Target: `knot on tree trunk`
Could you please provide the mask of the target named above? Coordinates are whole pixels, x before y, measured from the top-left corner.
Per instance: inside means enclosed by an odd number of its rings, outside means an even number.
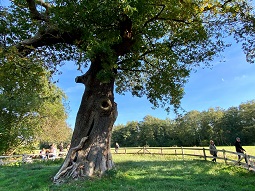
[[[97,103],[98,105],[99,110],[100,110],[103,115],[110,115],[110,114],[112,110],[113,104],[112,106],[111,100],[107,97],[103,97],[99,99]]]

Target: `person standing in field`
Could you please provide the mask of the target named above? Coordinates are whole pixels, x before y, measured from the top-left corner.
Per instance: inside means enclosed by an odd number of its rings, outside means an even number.
[[[64,152],[64,147],[62,141],[59,146],[59,152],[60,152],[58,156],[63,157],[63,153],[61,152]]]
[[[119,145],[116,141],[115,146],[115,153],[118,153]]]
[[[214,156],[212,157],[214,157],[212,161],[215,162],[216,162],[217,154],[217,150],[213,140],[210,140],[209,151],[210,149],[210,154]]]
[[[62,141],[59,146],[59,152],[63,152],[64,151],[64,147]]]
[[[239,155],[240,153],[244,154],[245,149],[242,147],[240,138],[238,136],[236,139],[235,145],[234,143],[236,150],[236,151],[238,154],[238,162],[241,158],[241,155]],[[245,159],[246,164],[247,162],[247,161],[246,157],[244,157]],[[240,163],[239,164],[240,166]]]

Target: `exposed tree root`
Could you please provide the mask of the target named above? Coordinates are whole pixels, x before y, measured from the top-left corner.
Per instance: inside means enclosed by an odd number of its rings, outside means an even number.
[[[63,176],[64,177],[68,177],[77,178],[78,176],[82,176],[84,175],[79,173],[82,172],[80,169],[83,168],[83,164],[82,166],[79,162],[75,162],[74,159],[76,155],[77,151],[81,150],[82,149],[85,142],[88,138],[89,137],[83,137],[80,142],[79,145],[70,149],[62,166],[59,171],[54,177],[54,179],[53,179],[55,183],[60,183]]]

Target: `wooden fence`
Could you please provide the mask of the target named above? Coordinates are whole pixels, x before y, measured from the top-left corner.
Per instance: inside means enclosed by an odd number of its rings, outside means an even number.
[[[117,152],[113,148],[112,151],[113,154],[132,154],[134,155],[139,154],[162,155],[170,155],[174,156],[178,161],[181,156],[182,161],[183,160],[188,157],[194,157],[199,158],[205,160],[210,160],[214,158],[210,154],[210,150],[205,148],[199,147],[130,147],[126,148],[119,148]],[[249,170],[255,171],[255,157],[247,154],[238,153],[230,151],[228,151],[224,150],[217,150],[218,152],[217,162],[223,162],[229,165],[237,165],[245,168]],[[40,160],[40,154],[24,154],[22,155],[0,156],[0,165],[16,162],[22,162],[24,163],[33,162],[33,160]],[[58,152],[56,158],[63,158],[66,156],[67,152]],[[238,154],[241,157],[238,160]],[[50,156],[49,159],[53,159]]]
[[[141,154],[162,155],[171,155],[176,157],[181,157],[182,160],[185,160],[185,157],[194,157],[199,158],[205,160],[212,160],[214,157],[210,154],[210,150],[205,148],[199,147],[129,147],[127,148],[119,148],[117,152],[116,153],[114,149],[112,149],[112,153],[119,154]],[[250,155],[246,154],[229,151],[222,149],[224,150],[218,150],[217,148],[217,161],[224,162],[225,164],[232,165],[237,165],[245,168],[252,171],[255,171],[255,156]],[[238,154],[240,156],[240,160],[238,156]]]

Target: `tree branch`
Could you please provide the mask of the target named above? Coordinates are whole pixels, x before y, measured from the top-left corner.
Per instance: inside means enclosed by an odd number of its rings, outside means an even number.
[[[165,5],[163,4],[159,5],[156,6],[162,6],[162,7],[161,11],[152,18],[145,22],[144,27],[146,27],[148,23],[152,22],[152,21],[156,20],[163,11],[165,9]],[[154,6],[156,5],[151,4]]]
[[[172,21],[179,22],[182,23],[180,22],[187,24],[191,24],[191,23],[181,19],[168,18],[164,18],[158,17],[157,20],[163,20],[168,21],[166,20]]]
[[[26,1],[28,5],[28,7],[30,11],[31,18],[37,20],[48,21],[48,18],[45,16],[39,13],[36,8],[36,4],[35,0],[26,0]],[[48,4],[42,1],[43,0],[38,0],[38,1],[40,4],[41,5],[46,8],[46,12],[50,6],[50,4]]]
[[[39,4],[45,8],[47,10],[53,6],[51,4],[46,2],[42,0],[36,0],[37,4]]]
[[[35,49],[39,47],[46,46],[48,46],[60,43],[64,43],[73,45],[75,40],[79,40],[81,36],[81,34],[78,30],[66,32],[61,32],[58,28],[54,27],[47,27],[49,28],[44,28],[43,30],[39,32],[34,36],[29,39],[27,39],[16,45],[16,47],[23,57],[24,56],[25,56],[32,52]]]
[[[146,70],[132,69],[127,69],[119,67],[116,69],[121,70],[122,70],[134,72],[148,72]]]
[[[227,4],[232,2],[232,0],[227,0],[222,3],[224,4],[219,3],[214,5],[215,6],[208,7],[208,6],[204,8],[204,12],[205,11],[211,10],[217,7],[218,8],[225,8]]]

